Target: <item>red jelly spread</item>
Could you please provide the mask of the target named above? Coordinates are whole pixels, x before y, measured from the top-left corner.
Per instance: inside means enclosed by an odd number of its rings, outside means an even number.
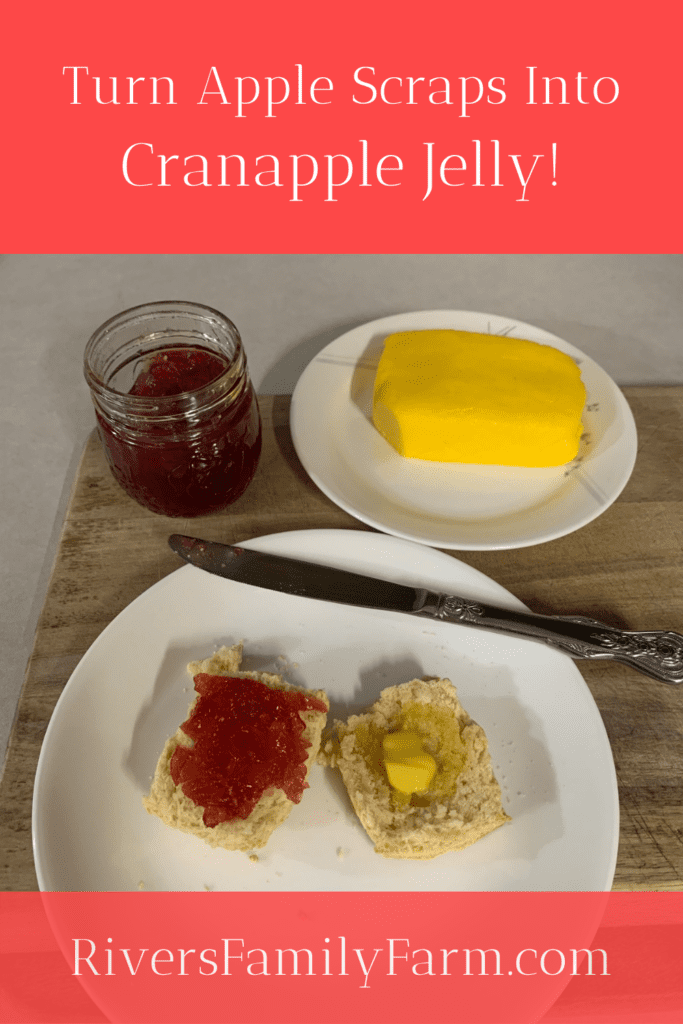
[[[193,747],[178,746],[170,759],[170,772],[175,785],[181,785],[185,795],[204,809],[203,822],[210,829],[222,822],[247,818],[267,789],[280,788],[293,803],[299,803],[307,784],[305,763],[310,745],[303,737],[305,724],[299,713],[306,710],[328,711],[323,702],[297,691],[276,690],[257,680],[202,674],[195,676],[195,689],[200,695],[190,716],[181,726],[182,731],[195,742]]]
[[[156,397],[177,395],[204,387],[223,373],[227,367],[226,362],[217,355],[208,351],[197,348],[179,348],[156,354],[139,374],[129,392],[133,395]]]
[[[164,515],[192,517],[216,512],[228,507],[244,492],[254,475],[261,453],[261,425],[257,402],[248,377],[244,376],[241,389],[208,401],[204,392],[201,402],[192,396],[221,376],[228,366],[221,356],[199,347],[177,347],[156,353],[138,374],[128,393],[136,397],[155,398],[175,404],[173,409],[130,406],[126,421],[110,421],[98,412],[99,430],[112,472],[123,488],[141,504],[153,511]]]

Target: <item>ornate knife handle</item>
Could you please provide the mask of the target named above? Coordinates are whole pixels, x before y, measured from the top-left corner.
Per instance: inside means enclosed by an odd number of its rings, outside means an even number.
[[[449,595],[442,595],[426,592],[424,601],[418,613],[442,620],[456,622],[489,629],[542,642],[577,659],[616,660],[660,681],[671,684],[683,684],[683,636],[673,631],[624,631],[583,616],[546,616],[492,607],[475,601]]]

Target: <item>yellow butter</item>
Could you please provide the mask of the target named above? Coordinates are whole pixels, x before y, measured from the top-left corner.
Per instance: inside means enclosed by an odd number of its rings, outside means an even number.
[[[427,790],[437,771],[437,764],[433,757],[423,750],[421,737],[417,733],[405,731],[384,735],[383,742],[384,762],[387,776],[392,787],[402,793],[408,795]]]
[[[404,762],[400,763],[390,762],[386,763],[387,776],[393,788],[405,794],[410,794],[427,790],[436,770],[435,764],[429,755],[422,755],[422,758],[411,758],[409,763]],[[423,759],[428,759],[431,764],[423,763]]]
[[[380,433],[402,456],[433,461],[536,467],[563,465],[577,456],[582,429],[582,415],[586,394],[577,364],[570,356],[552,347],[521,339],[451,330],[428,330],[396,333],[387,337],[377,370],[373,399],[373,422]]]
[[[413,731],[406,730],[386,734],[383,738],[382,743],[385,758],[400,758],[403,756],[410,756],[421,753],[423,749],[423,740],[420,734]]]

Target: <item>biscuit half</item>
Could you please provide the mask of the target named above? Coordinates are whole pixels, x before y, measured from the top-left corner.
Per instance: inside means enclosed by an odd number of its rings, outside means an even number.
[[[510,820],[502,805],[501,789],[494,775],[486,736],[483,729],[471,719],[460,703],[455,686],[447,679],[417,679],[383,690],[377,702],[364,714],[352,716],[345,722],[335,722],[336,740],[328,740],[321,755],[322,762],[339,769],[355,811],[378,853],[388,858],[430,859],[447,852],[463,850]],[[406,706],[426,704],[445,711],[459,731],[464,751],[464,761],[452,791],[435,798],[402,803],[397,802],[375,747],[374,754],[369,753],[367,742],[368,729],[376,737],[397,730]],[[438,763],[439,750],[432,751]]]
[[[265,791],[248,818],[222,822],[214,827],[207,827],[202,820],[204,809],[186,796],[181,786],[174,783],[170,770],[170,762],[174,752],[179,745],[191,747],[194,742],[179,728],[166,743],[158,760],[149,795],[143,798],[143,805],[149,813],[158,817],[167,825],[193,835],[212,846],[230,850],[247,851],[263,847],[277,827],[285,821],[294,805],[282,790],[275,788]],[[239,671],[242,658],[242,644],[223,647],[208,659],[189,663],[188,671],[192,677],[200,673],[237,678],[252,678],[274,689],[299,692],[323,702],[328,709],[329,703],[324,691],[310,691],[295,686],[272,674]],[[309,744],[306,762],[306,779],[319,750],[322,732],[326,722],[326,714],[316,710],[306,710],[299,712],[305,726],[303,737]],[[188,717],[196,702],[196,697],[188,711]]]

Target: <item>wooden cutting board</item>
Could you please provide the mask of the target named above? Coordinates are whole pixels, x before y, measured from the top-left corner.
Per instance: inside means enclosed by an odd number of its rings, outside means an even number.
[[[331,503],[308,478],[293,449],[289,428],[289,396],[259,398],[264,424],[264,450],[257,474],[246,494],[224,514],[193,520],[167,519],[144,510],[121,491],[109,472],[97,437],[87,441],[74,485],[13,728],[0,795],[0,890],[29,890],[37,888],[31,848],[31,809],[33,782],[43,736],[58,697],[81,656],[109,622],[138,595],[179,565],[166,544],[170,532],[184,532],[232,543],[280,531],[317,528],[370,529]],[[551,614],[584,614],[621,627],[644,630],[668,628],[683,634],[683,387],[632,387],[624,389],[638,427],[639,447],[634,475],[618,500],[597,520],[568,537],[533,547],[501,552],[448,552],[502,584],[535,611]],[[614,890],[683,890],[683,687],[661,685],[628,668],[612,663],[577,662],[600,710],[611,742],[618,777],[621,812],[620,844]]]

